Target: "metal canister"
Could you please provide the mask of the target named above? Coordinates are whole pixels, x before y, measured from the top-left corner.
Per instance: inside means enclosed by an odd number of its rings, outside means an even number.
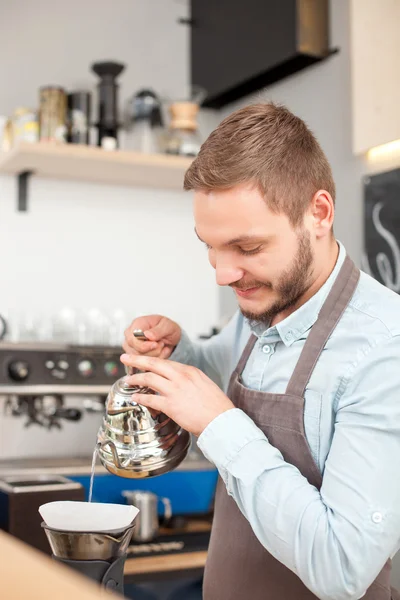
[[[65,90],[60,87],[42,87],[40,90],[40,98],[39,117],[40,141],[61,142],[66,142],[67,126],[67,96]]]
[[[78,144],[89,144],[90,121],[91,117],[91,96],[90,92],[82,91],[79,91],[68,94],[68,142]]]

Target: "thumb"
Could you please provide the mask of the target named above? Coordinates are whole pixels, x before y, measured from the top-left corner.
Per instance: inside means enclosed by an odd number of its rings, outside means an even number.
[[[151,341],[157,342],[168,336],[171,332],[171,327],[170,323],[168,319],[162,318],[157,325],[148,330],[144,331],[145,336]]]

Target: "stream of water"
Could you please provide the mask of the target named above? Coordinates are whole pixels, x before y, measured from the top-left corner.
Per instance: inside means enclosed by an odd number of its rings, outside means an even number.
[[[88,502],[92,502],[93,488],[94,479],[96,464],[97,455],[98,451],[97,445],[96,444],[93,454],[91,470],[91,474],[89,492]]]

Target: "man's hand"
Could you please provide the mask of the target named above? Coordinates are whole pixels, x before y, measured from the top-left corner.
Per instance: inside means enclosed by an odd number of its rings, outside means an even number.
[[[175,347],[179,342],[181,337],[181,329],[179,325],[166,317],[158,315],[150,315],[137,318],[131,324],[125,331],[125,340],[123,344],[123,348],[127,354],[137,354],[149,356],[154,356],[165,359],[169,358]],[[149,341],[142,341],[134,337],[133,333],[135,329],[141,329]]]
[[[194,367],[154,357],[124,354],[120,357],[123,364],[134,367],[145,372],[126,377],[127,384],[134,386],[146,386],[155,391],[158,395],[144,394],[134,394],[134,400],[139,403],[156,411],[164,413],[176,422],[184,429],[199,436],[204,430],[216,417],[230,409],[234,408],[233,404],[217,385],[213,382],[201,371]]]

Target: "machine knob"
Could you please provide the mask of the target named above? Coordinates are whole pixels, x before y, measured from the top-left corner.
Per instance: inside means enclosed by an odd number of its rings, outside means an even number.
[[[94,365],[91,360],[87,359],[83,359],[77,365],[79,373],[85,378],[90,377],[94,374]]]
[[[119,365],[117,361],[115,360],[109,359],[104,365],[104,370],[106,375],[112,377],[117,377],[119,373]]]
[[[8,367],[8,373],[10,378],[14,381],[20,382],[26,380],[29,375],[29,365],[26,361],[18,360],[10,363]]]
[[[54,415],[56,418],[60,418],[65,419],[71,421],[78,421],[81,419],[82,415],[82,411],[78,409],[72,408],[60,408],[55,411]]]

